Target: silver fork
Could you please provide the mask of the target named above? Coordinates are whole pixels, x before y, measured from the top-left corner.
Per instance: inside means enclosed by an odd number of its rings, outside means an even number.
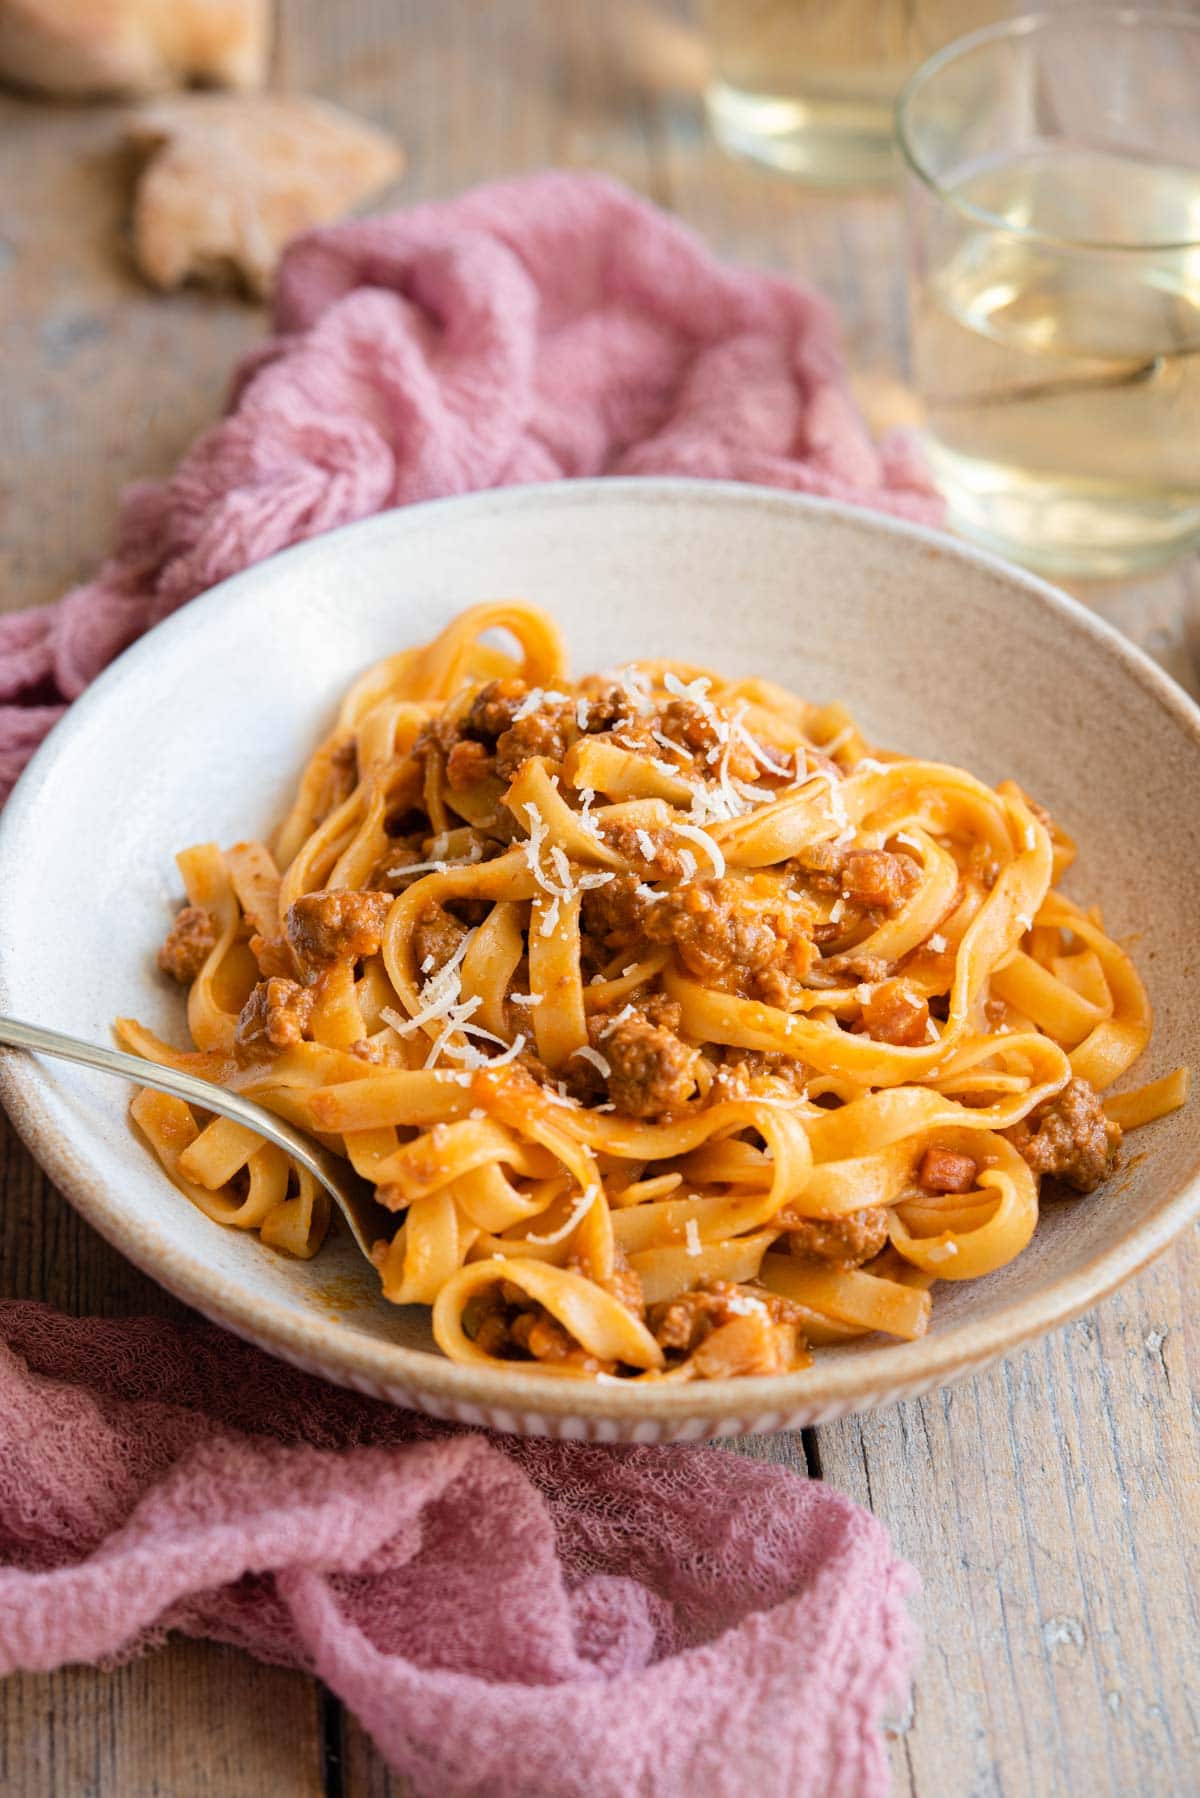
[[[363,1254],[369,1257],[373,1242],[395,1230],[396,1218],[377,1203],[370,1188],[347,1163],[263,1107],[212,1082],[137,1057],[13,1019],[0,1017],[0,1044],[28,1050],[74,1062],[192,1102],[235,1121],[281,1147],[314,1176],[338,1206]]]

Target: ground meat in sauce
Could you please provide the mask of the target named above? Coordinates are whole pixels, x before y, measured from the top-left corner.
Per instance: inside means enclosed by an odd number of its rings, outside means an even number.
[[[452,791],[464,791],[495,772],[495,762],[485,745],[473,739],[462,738],[455,743],[449,753],[446,766],[446,780]]]
[[[502,1282],[493,1290],[476,1298],[472,1303],[470,1326],[473,1342],[480,1351],[496,1358],[515,1360],[528,1358],[549,1363],[572,1364],[589,1373],[613,1371],[615,1364],[601,1361],[587,1353],[548,1311],[510,1282]]]
[[[614,1249],[614,1263],[612,1273],[604,1278],[599,1278],[582,1258],[573,1256],[567,1260],[568,1270],[582,1273],[607,1292],[639,1319],[644,1318],[645,1304],[642,1284],[639,1276],[630,1263],[628,1257],[618,1243]]]
[[[512,727],[513,716],[528,696],[529,689],[524,681],[516,678],[505,678],[491,681],[478,690],[460,724],[461,735],[494,745],[499,736]]]
[[[432,977],[450,960],[458,950],[466,933],[465,927],[439,904],[433,902],[422,913],[415,926],[413,934],[413,950],[418,973],[422,980]]]
[[[562,706],[556,703],[553,707],[546,707],[533,711],[517,720],[498,739],[496,749],[496,769],[500,779],[511,781],[526,761],[535,756],[558,762],[565,756],[569,743],[569,720],[573,713],[573,705]]]
[[[633,721],[637,715],[636,706],[628,689],[601,676],[587,676],[579,684],[579,691],[587,699],[583,728],[585,734],[597,734],[618,728]]]
[[[658,902],[638,892],[640,883],[635,875],[620,873],[610,882],[583,894],[581,920],[584,933],[614,952],[642,945],[646,942],[646,923],[652,909]]]
[[[857,1267],[873,1259],[888,1241],[889,1213],[885,1207],[869,1206],[835,1218],[790,1220],[785,1211],[779,1219],[789,1231],[789,1247],[794,1255],[842,1268]]]
[[[685,1107],[696,1089],[696,1053],[670,1029],[636,1014],[613,1025],[603,1037],[600,1048],[611,1070],[607,1078],[609,1095],[618,1112],[632,1117],[652,1118],[671,1114]]]
[[[390,895],[376,892],[339,890],[314,892],[303,896],[290,907],[285,921],[288,938],[301,965],[311,970],[343,960],[356,961],[377,952],[392,899]]]
[[[170,931],[158,953],[158,967],[182,985],[190,985],[197,977],[217,939],[215,920],[209,910],[188,904],[178,912]]]
[[[705,985],[761,999],[776,1006],[786,1002],[790,979],[800,979],[811,965],[812,947],[807,916],[797,911],[768,909],[748,898],[740,882],[727,879],[694,880],[656,903],[646,922],[646,932],[651,941],[672,944],[687,971]]]
[[[372,1064],[383,1064],[386,1058],[382,1045],[365,1038],[356,1040],[350,1045],[349,1052],[357,1058]]]
[[[1086,1079],[1072,1078],[1059,1094],[1036,1107],[1025,1119],[1004,1133],[1036,1174],[1054,1177],[1080,1193],[1090,1193],[1110,1175],[1114,1168],[1121,1139],[1120,1128],[1105,1117],[1098,1095]]]
[[[801,1312],[786,1298],[763,1291],[753,1291],[733,1283],[715,1282],[649,1307],[646,1323],[658,1344],[670,1355],[684,1357],[701,1352],[728,1325],[756,1324],[750,1340],[738,1342],[738,1374],[783,1372],[792,1366],[804,1343],[800,1330]]]
[[[980,1165],[970,1156],[932,1145],[925,1151],[917,1171],[917,1184],[926,1193],[936,1195],[961,1194],[971,1191],[975,1187]]]
[[[256,932],[249,938],[249,947],[258,965],[260,975],[264,978],[279,976],[292,979],[297,971],[295,959],[287,942],[278,938],[267,938]]]
[[[929,1010],[927,1000],[908,982],[902,979],[890,979],[877,986],[863,1006],[860,1018],[861,1030],[876,1041],[898,1046],[917,1046],[928,1041]]]
[[[648,880],[677,880],[682,875],[684,866],[675,837],[669,829],[655,828],[641,828],[623,823],[603,827],[603,838],[616,853],[626,860],[644,866]],[[646,853],[647,840],[652,853]]]
[[[853,902],[873,909],[896,910],[911,896],[920,878],[916,862],[909,856],[884,850],[853,851],[847,855],[841,869],[842,890]]]
[[[878,955],[849,951],[830,960],[828,964],[836,971],[852,975],[859,982],[875,984],[884,980],[891,974],[892,963]]]
[[[236,1042],[244,1047],[263,1039],[278,1050],[293,1046],[302,1041],[310,1020],[314,1002],[314,992],[289,979],[275,976],[257,984],[240,1012],[235,1031]]]
[[[722,1052],[723,1060],[715,1075],[709,1095],[711,1104],[750,1096],[763,1079],[782,1081],[803,1095],[807,1082],[807,1069],[802,1060],[784,1054],[727,1047]]]
[[[845,850],[832,840],[803,846],[786,865],[787,871],[806,880],[815,890],[841,893],[841,870],[845,857]]]
[[[687,749],[702,766],[711,770],[721,763],[732,778],[753,783],[759,772],[759,764],[749,744],[742,738],[731,733],[725,718],[690,700],[675,697],[664,708],[657,726],[663,734]]]

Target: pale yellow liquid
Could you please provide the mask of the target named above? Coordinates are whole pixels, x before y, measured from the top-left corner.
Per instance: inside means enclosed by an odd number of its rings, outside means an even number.
[[[1086,574],[1118,574],[1166,557],[1200,537],[1200,248],[1141,250],[1146,241],[1200,244],[1200,172],[1056,145],[1052,151],[975,173],[952,188],[954,200],[1045,235],[1125,245],[1099,253],[1061,248],[963,219],[951,229],[944,210],[936,225],[946,255],[913,283],[913,372],[927,415],[931,461],[958,527],[1037,566]]]
[[[714,130],[726,147],[820,184],[888,181],[894,172],[893,108],[895,97],[908,75],[926,55],[954,36],[989,21],[1004,10],[1000,0],[703,0],[700,11],[713,72],[706,99]]]

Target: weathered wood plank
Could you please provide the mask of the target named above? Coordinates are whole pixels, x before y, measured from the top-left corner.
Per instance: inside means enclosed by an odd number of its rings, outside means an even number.
[[[316,1685],[304,1675],[263,1666],[237,1651],[208,1643],[174,1640],[169,1648],[111,1671],[72,1667],[44,1676],[20,1675],[6,1680],[0,1693],[0,1788],[8,1798],[214,1798],[318,1798],[324,1787]]]
[[[926,1647],[910,1729],[899,1748],[912,1792],[961,1794],[1193,1792],[1200,1778],[1200,1458],[1193,1393],[1198,1343],[1191,1295],[1200,1269],[1200,1235],[1086,1317],[969,1381],[871,1417],[846,1420],[817,1432],[823,1477],[872,1508],[923,1574]]]
[[[0,94],[0,140],[3,144],[4,213],[0,225],[0,364],[5,370],[5,414],[0,436],[0,607],[6,610],[51,599],[91,571],[112,540],[117,496],[126,482],[167,472],[192,437],[219,412],[236,356],[261,333],[261,312],[243,302],[191,292],[166,299],[149,292],[131,270],[123,240],[129,182],[117,146],[119,107],[52,107]]]

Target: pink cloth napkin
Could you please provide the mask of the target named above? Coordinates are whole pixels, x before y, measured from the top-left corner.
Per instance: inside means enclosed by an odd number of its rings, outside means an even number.
[[[358,1716],[393,1767],[430,1798],[629,1798],[866,1798],[889,1789],[880,1711],[902,1701],[916,1647],[906,1602],[916,1575],[892,1554],[884,1528],[845,1497],[778,1467],[707,1448],[620,1449],[489,1437],[399,1412],[297,1373],[203,1323],[184,1330],[157,1320],[68,1320],[37,1304],[7,1302],[0,1316],[0,1673],[121,1657],[176,1630],[239,1645],[258,1657],[315,1672]]]
[[[875,1798],[888,1784],[879,1713],[906,1688],[915,1642],[904,1599],[916,1582],[879,1525],[844,1497],[776,1467],[701,1449],[611,1449],[487,1438],[404,1415],[309,1379],[204,1326],[66,1319],[35,1305],[0,1305],[0,1672],[124,1655],[178,1628],[318,1673],[359,1716],[391,1763],[423,1793],[552,1798],[669,1798],[696,1792],[742,1798]],[[793,281],[717,264],[691,232],[604,178],[548,173],[402,213],[320,229],[292,245],[281,268],[272,338],[239,369],[228,414],[198,440],[169,479],[137,485],[124,497],[114,553],[95,579],[53,606],[0,618],[0,797],[67,704],[133,637],[215,582],[293,542],[393,505],[503,484],[609,473],[728,477],[832,496],[935,522],[941,508],[908,441],[873,444],[849,396],[829,305]]]
[[[96,578],[51,605],[0,619],[0,798],[69,701],[132,639],[196,594],[284,546],[395,505],[484,488],[576,476],[669,474],[744,480],[871,505],[915,520],[938,522],[942,509],[910,439],[900,433],[875,446],[848,392],[832,309],[815,291],[778,276],[719,264],[691,231],[604,177],[554,173],[482,187],[456,199],[320,229],[294,242],[282,264],[274,308],[275,335],[238,370],[228,415],[198,439],[170,479],[134,485],[123,500],[115,550]]]

